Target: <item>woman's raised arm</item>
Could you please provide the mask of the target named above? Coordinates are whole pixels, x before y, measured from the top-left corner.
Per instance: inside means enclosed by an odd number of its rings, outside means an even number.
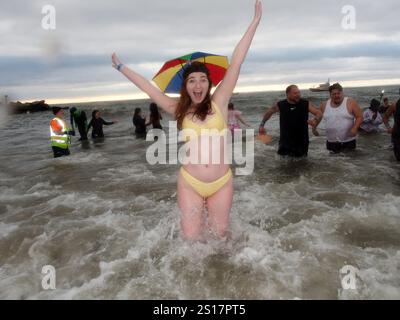
[[[244,61],[253,39],[257,28],[261,19],[262,15],[262,5],[260,0],[256,0],[255,9],[255,14],[253,19],[248,29],[240,41],[237,45],[232,55],[231,62],[223,80],[214,93],[213,99],[220,107],[225,114],[227,113],[227,106],[232,95],[238,79],[240,71],[241,66]]]
[[[152,100],[164,110],[170,114],[174,114],[177,104],[177,100],[171,98],[166,95],[153,85],[146,79],[142,76],[130,69],[125,65],[123,65],[114,52],[112,56],[113,67],[120,71],[124,75],[135,85],[142,91],[148,95]]]

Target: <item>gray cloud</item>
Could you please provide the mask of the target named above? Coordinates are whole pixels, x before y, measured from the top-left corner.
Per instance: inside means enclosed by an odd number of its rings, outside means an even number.
[[[252,18],[254,0],[204,0],[200,2],[192,0],[160,0],[73,1],[50,0],[22,1],[6,1],[0,5],[0,92],[15,92],[19,99],[46,98],[120,94],[138,91],[111,69],[110,54],[116,50],[123,60],[149,78],[157,72],[163,61],[193,51],[206,51],[230,56],[234,47],[244,32]],[[243,86],[294,82],[311,82],[325,80],[326,75],[332,74],[343,79],[381,79],[400,78],[393,66],[400,64],[400,23],[397,16],[400,8],[398,0],[385,0],[378,2],[371,0],[348,0],[331,2],[316,0],[301,2],[290,0],[277,1],[264,1],[264,16],[243,69],[239,84]],[[57,11],[57,30],[47,32],[41,28],[41,7],[46,4],[53,4]],[[348,31],[341,29],[342,7],[350,4],[356,8],[358,27],[354,30]],[[151,64],[151,68],[144,68],[144,64]]]

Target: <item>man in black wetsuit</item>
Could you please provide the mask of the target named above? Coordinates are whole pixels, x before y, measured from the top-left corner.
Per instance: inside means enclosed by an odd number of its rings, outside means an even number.
[[[384,118],[384,122],[387,128],[388,133],[392,134],[392,139],[393,149],[395,156],[398,161],[400,161],[400,98],[397,102],[391,105],[385,114]],[[392,116],[390,115],[394,115],[394,124],[393,128],[390,127],[389,122],[389,118]]]
[[[280,114],[280,137],[278,154],[283,156],[298,157],[305,157],[308,153],[309,141],[308,124],[313,128],[313,132],[317,135],[316,126],[322,118],[322,114],[320,110],[315,107],[311,102],[301,98],[301,93],[299,89],[296,85],[291,85],[286,90],[287,99],[277,102],[266,112],[260,125],[260,134],[265,134],[264,124],[270,119],[272,115],[279,112]],[[309,113],[311,113],[316,117],[309,121]]]
[[[70,109],[70,119],[72,130],[74,130],[74,121],[77,126],[80,134],[81,139],[80,137],[79,141],[84,141],[88,139],[87,136],[87,128],[88,126],[87,121],[87,117],[85,111],[78,109],[74,107]]]

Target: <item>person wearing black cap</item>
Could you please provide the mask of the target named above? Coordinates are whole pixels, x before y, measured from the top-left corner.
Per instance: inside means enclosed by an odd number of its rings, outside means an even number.
[[[377,99],[372,99],[370,103],[370,107],[366,110],[364,111],[363,116],[363,122],[360,127],[360,129],[367,133],[374,133],[379,132],[379,126],[383,123],[383,119],[379,112],[380,103]]]
[[[70,155],[69,146],[71,144],[71,140],[70,136],[75,133],[68,127],[67,123],[64,119],[64,110],[69,108],[63,107],[65,108],[57,107],[52,107],[52,111],[55,116],[50,123],[50,136],[52,149],[54,154],[54,158]]]
[[[87,128],[88,126],[87,121],[87,117],[85,111],[82,110],[75,107],[70,108],[70,120],[72,129],[74,130],[74,121],[77,126],[80,134],[80,138],[79,141],[84,141],[88,140],[87,135]]]
[[[395,156],[398,161],[400,161],[400,99],[399,99],[396,104],[392,104],[385,114],[384,118],[383,120],[387,129],[387,132],[392,135],[392,139],[393,149]],[[394,116],[394,124],[393,129],[391,126],[390,128],[389,119],[393,114]]]

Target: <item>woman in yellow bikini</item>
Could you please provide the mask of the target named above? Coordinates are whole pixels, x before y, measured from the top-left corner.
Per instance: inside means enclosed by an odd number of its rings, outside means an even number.
[[[201,236],[204,226],[205,217],[204,213],[206,207],[208,214],[207,224],[209,228],[219,236],[224,238],[229,226],[229,218],[233,196],[233,186],[232,173],[229,165],[223,160],[224,152],[224,134],[227,130],[228,105],[239,76],[241,66],[244,61],[262,16],[262,7],[261,2],[257,0],[255,6],[255,15],[248,29],[234,50],[229,67],[224,78],[211,97],[211,91],[212,85],[207,67],[203,63],[194,62],[185,70],[183,83],[179,100],[167,96],[143,77],[121,63],[114,52],[112,56],[113,66],[123,74],[165,111],[175,116],[179,129],[192,129],[196,134],[197,138],[188,140],[189,149],[191,144],[199,147],[198,154],[207,154],[206,158],[211,161],[205,164],[188,163],[182,166],[178,177],[177,190],[178,204],[181,214],[181,226],[184,237],[191,240],[197,240]],[[213,138],[202,135],[202,129],[217,129],[222,136],[218,145],[219,150],[212,150],[215,144],[209,143],[210,147],[206,150],[201,149],[202,144],[199,140]],[[218,164],[211,160],[213,152],[218,152],[221,158]]]

